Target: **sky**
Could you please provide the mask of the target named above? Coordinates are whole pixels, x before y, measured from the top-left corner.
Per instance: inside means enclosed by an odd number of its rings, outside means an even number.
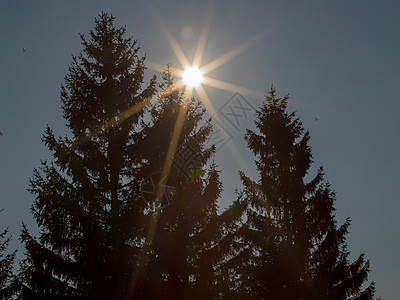
[[[254,158],[245,147],[243,136],[246,128],[251,128],[255,110],[262,104],[263,97],[273,84],[281,97],[289,93],[289,110],[296,111],[306,129],[310,131],[314,163],[311,176],[321,164],[337,198],[335,203],[338,225],[350,216],[352,222],[347,242],[353,259],[363,252],[371,262],[370,280],[376,281],[377,295],[385,299],[396,299],[398,294],[400,261],[400,219],[397,214],[400,210],[399,187],[400,149],[398,112],[400,108],[398,88],[400,81],[400,1],[343,1],[151,1],[38,1],[20,0],[3,2],[0,12],[0,27],[2,42],[0,49],[0,129],[4,134],[0,138],[0,210],[0,230],[8,227],[13,237],[11,248],[24,251],[18,240],[22,221],[34,232],[35,223],[29,211],[34,197],[26,190],[34,168],[39,166],[40,160],[52,158],[40,139],[48,123],[59,136],[67,133],[60,106],[60,86],[72,60],[71,55],[81,52],[79,33],[86,35],[94,26],[94,18],[103,11],[115,15],[117,25],[127,25],[127,34],[138,40],[150,66],[173,64],[173,68],[181,65],[171,45],[171,37],[191,62],[203,29],[208,28],[202,66],[222,57],[219,66],[206,75],[224,82],[219,88],[204,85],[205,92],[215,111],[214,121],[219,131],[213,134],[220,146],[214,158],[220,169],[224,187],[221,208],[226,207],[235,198],[234,191],[240,184],[237,171],[242,170],[255,179]],[[159,72],[154,68],[148,68],[147,78]],[[234,110],[241,105],[242,110]]]

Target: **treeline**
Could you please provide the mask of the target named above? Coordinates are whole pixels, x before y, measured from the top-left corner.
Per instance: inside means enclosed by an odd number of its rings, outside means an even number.
[[[296,115],[287,109],[288,97],[278,97],[272,87],[257,113],[255,131],[248,130],[245,136],[248,147],[254,155],[259,178],[253,179],[240,172],[243,185],[229,208],[220,213],[218,206],[223,187],[218,166],[212,161],[216,146],[206,147],[212,128],[210,120],[205,120],[205,110],[199,100],[185,97],[185,90],[175,88],[172,68],[166,67],[159,82],[155,76],[145,84],[145,58],[140,56],[138,43],[126,35],[126,27],[115,27],[113,16],[103,13],[95,20],[95,27],[88,37],[81,35],[83,51],[73,58],[61,90],[62,111],[71,135],[57,138],[49,126],[41,139],[54,156],[35,170],[30,181],[30,191],[35,197],[31,210],[41,232],[35,238],[24,225],[20,238],[25,248],[25,257],[20,261],[18,270],[12,273],[15,254],[6,255],[9,240],[6,231],[0,235],[0,294],[3,298],[36,299],[374,299],[374,283],[368,284],[369,263],[362,254],[353,262],[349,261],[349,251],[346,247],[349,220],[338,226],[334,212],[335,194],[325,179],[321,167],[310,181],[305,180],[312,163],[309,135]]]

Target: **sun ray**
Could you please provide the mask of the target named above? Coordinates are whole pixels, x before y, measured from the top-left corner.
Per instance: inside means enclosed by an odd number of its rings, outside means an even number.
[[[166,157],[161,174],[161,179],[157,186],[156,195],[156,199],[159,199],[164,193],[171,169],[176,151],[179,145],[179,140],[182,130],[188,107],[186,103],[192,95],[194,89],[188,89],[189,92],[184,100],[185,104],[180,106],[173,132],[170,144],[168,148]],[[142,276],[142,272],[144,272],[146,267],[145,262],[155,234],[158,217],[156,213],[149,221],[148,230],[142,255],[138,262],[137,267],[133,275],[127,292],[130,298],[134,294],[135,286]],[[178,80],[178,84],[173,84],[163,90],[169,89],[168,94],[179,89],[179,86],[183,85],[182,80]]]
[[[176,122],[174,128],[170,144],[167,153],[163,168],[161,174],[161,179],[157,186],[156,195],[156,199],[159,199],[164,193],[168,180],[171,169],[176,151],[179,145],[179,141],[182,130],[188,107],[186,104],[180,106]],[[146,238],[144,256],[146,256],[149,248],[154,237],[157,221],[157,217],[153,217],[155,218],[150,219],[149,229]],[[139,264],[139,269],[136,273],[132,281],[135,282],[139,277],[141,272],[145,266],[144,263],[145,259],[142,258],[142,260]],[[193,90],[192,88],[186,99],[190,99]]]
[[[80,138],[74,145],[74,150],[80,145],[82,145],[87,142],[93,137],[110,128],[115,125],[124,121],[128,118],[138,113],[158,100],[159,98],[168,96],[171,93],[184,87],[185,85],[182,78],[175,83],[165,88],[156,95],[147,98],[141,102],[126,110],[120,113],[106,122],[106,123],[98,127],[94,130],[88,135]]]
[[[211,116],[212,118],[221,123],[221,121],[215,109],[204,88],[200,85],[201,86],[196,87],[196,91],[198,94],[203,103],[206,108],[206,109]]]
[[[166,67],[163,65],[156,63],[152,62],[148,62],[147,64],[149,68],[150,68],[158,72],[162,73],[165,69]],[[175,68],[171,66],[170,67],[172,72],[172,76],[173,75],[178,78],[182,77],[182,72],[183,74],[184,70],[179,68]]]
[[[180,63],[183,68],[190,66],[190,63],[186,57],[183,51],[176,40],[173,35],[169,30],[167,26],[160,15],[154,9],[154,14],[155,18],[159,24],[165,35],[171,47]]]
[[[221,89],[232,92],[236,92],[257,98],[264,98],[264,95],[258,92],[251,89],[250,89],[236,85],[223,81],[208,77],[204,77],[204,79],[203,84],[204,84]]]
[[[210,30],[211,18],[210,13],[209,15],[204,23],[204,25],[201,33],[199,39],[194,57],[193,61],[193,65],[199,67],[200,67],[203,57],[206,44],[206,42],[209,30]]]
[[[165,188],[166,184],[167,184],[170,172],[173,162],[176,151],[179,145],[180,136],[181,134],[188,107],[188,105],[184,104],[180,106],[180,107],[174,128],[164,164],[161,174],[161,180],[158,186],[156,193],[156,200],[163,195]],[[191,98],[191,93],[186,97],[186,101]]]
[[[270,29],[266,29],[247,41],[216,59],[201,68],[201,71],[205,74],[206,74],[220,66],[233,58],[243,52],[247,50],[263,39],[270,31]]]
[[[89,141],[92,137],[96,136],[102,132],[115,125],[122,122],[128,118],[138,113],[151,104],[155,98],[155,96],[153,96],[148,98],[128,109],[120,113],[116,116],[107,121],[106,123],[98,127],[94,130],[88,135],[84,136],[77,140],[73,146],[74,150],[75,149],[80,145],[82,145]]]
[[[174,87],[176,87],[172,90],[175,91],[181,89],[184,87],[185,87],[185,83],[184,83],[183,79],[179,79],[178,81],[173,84]]]

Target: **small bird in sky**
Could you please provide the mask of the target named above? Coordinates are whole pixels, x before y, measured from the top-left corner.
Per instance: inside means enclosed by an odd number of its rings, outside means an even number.
[[[3,136],[4,134],[4,133],[1,129],[0,131],[0,136]]]
[[[318,121],[319,119],[318,115],[317,117],[316,115],[314,118],[315,121]]]
[[[24,54],[27,50],[27,48],[25,47],[24,48],[23,46],[22,51]]]

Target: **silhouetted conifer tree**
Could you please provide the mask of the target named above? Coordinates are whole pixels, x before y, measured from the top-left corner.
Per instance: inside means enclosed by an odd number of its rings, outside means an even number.
[[[52,162],[44,161],[39,169],[35,171],[30,183],[30,191],[36,196],[31,209],[40,230],[39,238],[32,237],[25,226],[20,237],[26,248],[26,257],[22,263],[19,277],[21,298],[28,299],[119,299],[124,294],[140,252],[140,235],[145,205],[139,195],[133,193],[131,186],[135,184],[134,170],[137,159],[133,144],[137,134],[138,123],[143,113],[142,108],[149,104],[156,90],[155,78],[151,79],[148,87],[143,87],[145,66],[144,57],[140,57],[137,42],[131,38],[125,38],[126,27],[115,28],[113,16],[103,13],[95,20],[95,28],[88,39],[81,35],[83,51],[78,57],[74,56],[61,90],[62,109],[72,136],[56,138],[48,126],[42,140],[53,154]]]
[[[362,287],[367,279],[369,271],[369,262],[365,260],[363,253],[353,264],[348,261],[349,252],[346,248],[345,237],[350,221],[338,228],[335,221],[334,206],[335,194],[324,180],[322,167],[313,179],[307,181],[306,176],[312,163],[312,156],[309,144],[309,133],[303,129],[301,121],[292,113],[287,112],[287,97],[277,98],[272,87],[262,107],[257,113],[256,132],[248,130],[245,137],[249,147],[257,158],[255,162],[260,178],[254,182],[242,172],[240,174],[244,187],[238,194],[238,198],[233,206],[243,212],[240,227],[237,232],[237,240],[243,246],[230,263],[231,268],[236,270],[236,297],[254,299],[373,299],[374,286],[372,282],[364,291]]]
[[[11,295],[14,293],[13,286],[14,277],[12,271],[16,252],[8,253],[7,252],[10,240],[10,237],[7,236],[8,231],[7,229],[0,233],[0,299],[11,299]]]
[[[150,208],[147,215],[146,247],[146,256],[141,267],[143,271],[137,275],[137,280],[143,282],[136,284],[136,297],[150,298],[155,299],[212,299],[221,294],[223,282],[220,272],[217,268],[222,259],[218,249],[223,239],[222,220],[218,213],[217,201],[223,191],[216,166],[212,163],[207,170],[207,163],[214,152],[214,147],[207,148],[205,144],[211,129],[210,122],[202,123],[205,111],[200,102],[186,96],[184,90],[177,90],[174,85],[171,67],[167,67],[163,75],[162,90],[158,103],[151,109],[151,120],[147,123],[143,122],[142,136],[136,145],[145,156],[145,161],[140,169],[142,173],[140,177],[145,179],[151,177],[158,182],[167,175],[161,172],[168,165],[167,179],[161,183],[165,188],[163,195],[147,195]],[[168,150],[175,147],[173,153]]]

